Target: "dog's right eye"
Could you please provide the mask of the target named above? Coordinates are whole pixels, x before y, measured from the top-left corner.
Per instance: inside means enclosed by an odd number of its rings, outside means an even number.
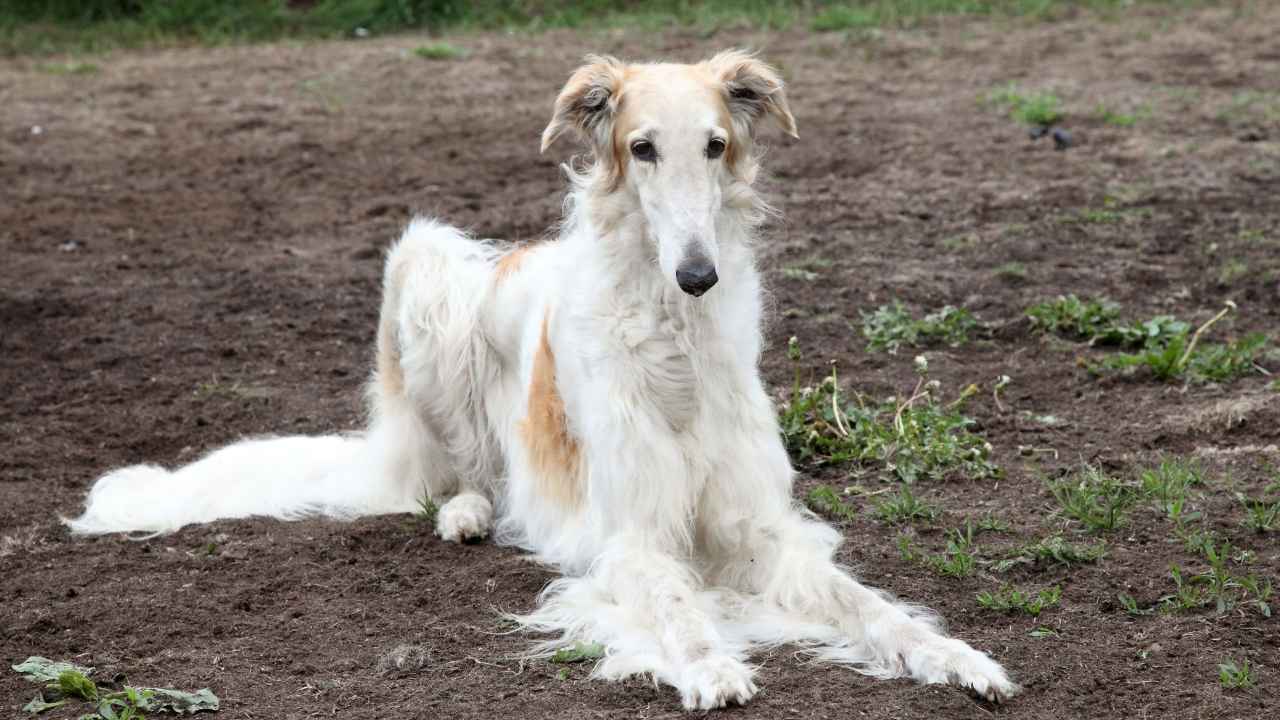
[[[636,159],[647,162],[656,162],[657,156],[656,149],[652,143],[646,140],[637,140],[631,144],[631,152]]]

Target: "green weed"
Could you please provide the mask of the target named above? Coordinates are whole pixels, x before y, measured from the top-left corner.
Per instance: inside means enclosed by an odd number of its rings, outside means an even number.
[[[1140,607],[1135,598],[1125,593],[1118,593],[1117,600],[1128,615],[1133,616],[1140,616],[1149,615],[1154,612],[1154,608],[1144,608]]]
[[[1139,106],[1131,112],[1121,112],[1110,108],[1100,102],[1095,112],[1099,120],[1106,124],[1118,127],[1132,127],[1138,122],[1151,117],[1151,106],[1143,104]]]
[[[834,5],[821,9],[812,19],[810,25],[814,31],[825,32],[854,29],[865,29],[879,26],[883,21],[875,9],[866,7],[853,7],[846,5]]]
[[[1142,470],[1139,474],[1142,494],[1151,500],[1156,509],[1176,523],[1197,519],[1199,515],[1186,512],[1187,494],[1192,487],[1203,484],[1203,471],[1197,462],[1179,458],[1166,458],[1156,467]]]
[[[905,482],[961,476],[980,479],[1000,476],[1000,471],[990,460],[991,446],[971,430],[975,423],[959,411],[960,401],[944,404],[939,398],[940,384],[926,380],[923,372],[916,387],[906,399],[889,398],[874,404],[857,392],[847,399],[839,387],[835,369],[818,387],[801,387],[798,376],[789,403],[780,410],[780,426],[786,446],[796,460],[828,464],[852,463],[885,467],[895,478]],[[798,358],[798,345],[792,343],[788,353],[794,360]]]
[[[95,74],[100,71],[100,67],[93,63],[81,61],[70,61],[58,63],[42,63],[36,67],[40,72],[53,75],[84,75]]]
[[[1057,334],[1083,340],[1092,340],[1112,330],[1119,322],[1119,305],[1104,298],[1083,300],[1072,294],[1034,304],[1026,310],[1026,315],[1034,329],[1040,332]]]
[[[1094,563],[1106,555],[1106,544],[1100,541],[1092,544],[1075,544],[1068,541],[1060,535],[1054,535],[1022,546],[993,564],[992,569],[997,572],[1005,572],[1019,565],[1036,565],[1055,564],[1069,567],[1074,565]]]
[[[36,714],[77,701],[92,703],[95,712],[79,717],[97,720],[144,720],[144,713],[163,712],[178,714],[215,711],[219,708],[219,699],[207,688],[191,693],[168,688],[149,688],[125,686],[119,691],[105,692],[89,677],[95,669],[62,662],[53,662],[36,655],[12,667],[29,681],[46,683],[44,690],[36,695],[22,710]]]
[[[1237,258],[1230,258],[1224,262],[1217,272],[1217,283],[1222,286],[1228,287],[1247,275],[1250,269],[1248,264],[1244,260]]]
[[[1038,617],[1044,609],[1057,606],[1061,598],[1061,587],[1056,585],[1052,587],[1043,589],[1034,594],[1026,593],[1006,584],[996,593],[984,591],[975,596],[980,607],[997,612],[1022,612],[1032,617]]]
[[[1233,658],[1219,664],[1219,681],[1222,689],[1239,689],[1248,690],[1253,688],[1256,684],[1256,679],[1253,667],[1248,659],[1238,664]]]
[[[898,538],[899,551],[904,560],[921,564],[940,574],[955,578],[962,578],[970,576],[975,572],[977,564],[977,549],[973,539],[972,527],[962,530],[952,530],[948,532],[947,544],[943,553],[931,555],[918,552],[912,544],[909,536],[903,535]]]
[[[1049,484],[1050,490],[1060,506],[1063,514],[1084,524],[1087,529],[1095,532],[1113,530],[1126,522],[1128,510],[1138,501],[1138,493],[1129,485],[1095,467],[1087,466],[1074,475]]]
[[[903,485],[896,495],[876,502],[875,507],[876,516],[884,522],[895,525],[918,520],[931,521],[939,514],[937,508],[922,501],[912,492],[909,486]]]
[[[944,343],[951,347],[957,347],[967,342],[970,334],[978,327],[978,323],[968,311],[948,305],[919,319],[914,318],[901,302],[896,300],[890,305],[882,305],[871,313],[863,313],[862,333],[868,341],[867,350],[872,351],[886,351],[894,355],[902,346],[917,347],[927,344]]]
[[[461,58],[466,55],[466,51],[460,47],[447,43],[439,42],[429,44],[416,47],[412,52],[418,57],[430,60],[448,60]]]
[[[810,491],[806,498],[808,506],[815,512],[847,522],[855,519],[857,514],[856,508],[844,502],[838,493],[828,485],[820,485]]]
[[[998,278],[1009,281],[1016,281],[1025,280],[1029,274],[1025,264],[1017,261],[1009,261],[995,268],[994,273]]]
[[[1197,346],[1194,337],[1184,332],[1161,341],[1153,342],[1138,353],[1119,353],[1102,360],[1100,367],[1113,370],[1128,371],[1144,368],[1157,380],[1185,379],[1199,383],[1222,383],[1257,371],[1257,363],[1267,351],[1268,338],[1261,333],[1251,333],[1223,344],[1214,343]]]
[[[424,485],[422,495],[418,497],[416,501],[418,509],[414,514],[415,519],[423,523],[434,525],[439,511],[438,506],[433,502]]]
[[[1245,510],[1246,514],[1241,524],[1245,527],[1257,533],[1265,533],[1270,532],[1280,527],[1280,500],[1272,502],[1265,499],[1250,498],[1238,493],[1236,497]]]
[[[1028,125],[1039,126],[1050,126],[1060,121],[1064,116],[1061,100],[1054,94],[1044,91],[1030,92],[1022,90],[1015,82],[988,94],[987,103],[1004,107],[1013,119]]]

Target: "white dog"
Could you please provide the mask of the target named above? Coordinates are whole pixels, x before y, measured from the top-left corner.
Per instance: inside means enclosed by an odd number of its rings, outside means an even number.
[[[364,435],[250,440],[234,444],[174,472],[143,465],[115,471],[95,482],[83,516],[68,522],[75,532],[172,531],[188,523],[257,515],[291,518],[314,513],[337,516],[411,511],[424,491],[438,505],[437,532],[448,541],[485,537],[526,548],[565,573],[545,590],[535,612],[518,618],[526,628],[557,635],[535,653],[586,640],[608,648],[595,675],[612,679],[643,673],[674,687],[689,710],[746,702],[758,691],[747,655],[762,647],[789,642],[870,675],[961,685],[992,702],[1018,691],[999,664],[963,642],[943,636],[930,616],[860,584],[832,560],[841,535],[798,507],[792,497],[793,474],[757,364],[761,351],[761,283],[753,261],[753,233],[768,209],[752,188],[757,169],[752,147],[756,126],[766,115],[794,136],[795,126],[778,73],[752,56],[731,50],[698,64],[631,64],[594,56],[567,81],[541,140],[543,151],[563,134],[576,135],[592,149],[595,163],[573,181],[560,239],[503,253],[441,223],[413,221],[387,258],[369,429]]]

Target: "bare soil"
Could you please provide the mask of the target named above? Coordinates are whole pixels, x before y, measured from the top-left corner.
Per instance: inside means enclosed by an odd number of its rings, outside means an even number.
[[[799,337],[806,377],[820,377],[833,359],[852,386],[879,398],[911,387],[911,356],[867,353],[858,315],[897,296],[918,312],[948,303],[970,308],[989,328],[976,343],[929,350],[931,368],[951,394],[974,381],[985,388],[969,407],[1007,474],[999,482],[933,483],[918,490],[947,513],[913,531],[922,548],[941,549],[944,529],[989,511],[1012,522],[1015,534],[981,536],[993,553],[1059,530],[1088,541],[1083,529],[1056,516],[1043,480],[1090,461],[1124,475],[1162,453],[1197,455],[1214,478],[1198,507],[1211,527],[1254,555],[1251,570],[1280,582],[1278,537],[1248,532],[1232,492],[1259,493],[1280,461],[1280,397],[1260,374],[1220,387],[1089,376],[1075,361],[1103,351],[1034,335],[1021,315],[1027,304],[1065,292],[1113,297],[1135,317],[1169,312],[1201,322],[1232,298],[1241,309],[1217,336],[1280,327],[1280,5],[1261,2],[1197,11],[1154,7],[1050,23],[946,20],[918,30],[867,34],[603,32],[462,36],[466,59],[429,62],[410,53],[422,38],[122,53],[93,58],[99,73],[52,75],[40,60],[5,60],[0,73],[0,658],[9,664],[34,654],[76,660],[140,684],[214,689],[228,718],[649,717],[681,715],[674,693],[643,682],[589,682],[589,667],[506,661],[528,638],[504,634],[495,609],[524,610],[553,575],[501,546],[444,544],[410,515],[337,522],[224,521],[145,541],[71,538],[55,518],[76,513],[89,482],[104,469],[139,462],[179,463],[248,433],[328,433],[359,428],[375,324],[381,252],[415,210],[437,214],[487,237],[534,240],[558,219],[564,149],[539,157],[536,142],[558,87],[585,51],[693,60],[735,44],[761,47],[788,75],[802,139],[771,142],[768,189],[784,216],[769,229],[762,253],[775,307],[763,369],[782,393],[793,379],[784,339]],[[940,610],[953,631],[1004,661],[1028,691],[1006,707],[979,706],[962,692],[808,665],[785,649],[760,657],[762,693],[736,717],[1267,718],[1280,708],[1280,627],[1247,607],[1128,618],[1114,601],[1120,591],[1149,604],[1172,591],[1168,565],[1204,570],[1155,512],[1139,509],[1124,529],[1104,534],[1110,554],[1099,564],[947,579],[899,556],[893,530],[867,514],[845,525],[843,556],[869,583]],[[1074,147],[1058,152],[980,98],[1011,81],[1063,97]],[[1030,589],[1061,583],[1064,602],[1037,619],[982,611],[973,597],[1007,579]],[[1221,690],[1216,664],[1248,657],[1260,683],[1252,692]],[[34,688],[10,672],[0,673],[0,703],[15,716]],[[805,469],[796,491],[845,479],[840,471]],[[1097,105],[1141,114],[1130,128],[1103,123]],[[1013,378],[998,407],[988,393],[998,375]],[[406,643],[419,651],[396,669],[393,650]],[[1072,221],[1098,208],[1114,213],[1107,221]]]

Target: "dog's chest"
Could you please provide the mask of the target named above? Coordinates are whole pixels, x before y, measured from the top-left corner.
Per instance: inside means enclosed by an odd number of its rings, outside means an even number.
[[[699,405],[698,351],[693,335],[698,328],[691,328],[687,322],[675,315],[657,310],[650,305],[619,313],[611,332],[619,347],[620,369],[629,383],[634,383],[641,400],[656,410],[675,431],[685,430],[691,424]]]

